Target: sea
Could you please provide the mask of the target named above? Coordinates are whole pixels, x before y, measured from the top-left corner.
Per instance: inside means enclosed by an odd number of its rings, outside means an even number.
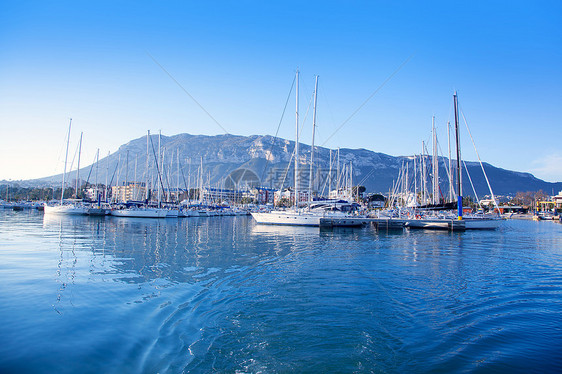
[[[260,226],[249,217],[227,217],[148,219],[77,216],[44,216],[41,212],[0,210],[0,373],[476,373],[562,373],[562,224],[506,219],[498,230],[454,232],[442,231],[378,231],[373,227],[321,230],[317,228]]]

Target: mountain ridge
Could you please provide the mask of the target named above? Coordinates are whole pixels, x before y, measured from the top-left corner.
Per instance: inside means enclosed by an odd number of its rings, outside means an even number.
[[[183,134],[160,137],[164,163],[163,179],[169,187],[175,187],[179,178],[180,188],[197,187],[197,168],[203,163],[203,183],[215,187],[224,187],[227,180],[241,182],[232,176],[244,170],[243,178],[251,177],[252,185],[258,184],[270,188],[292,185],[293,177],[292,156],[295,142],[267,135],[252,135],[248,136],[225,134],[212,136]],[[401,167],[405,162],[413,175],[413,156],[393,156],[365,149],[339,148],[340,165],[352,165],[354,184],[364,185],[368,192],[388,192],[397,178]],[[90,173],[89,183],[94,183],[94,167],[98,183],[105,183],[106,178],[114,184],[133,180],[135,175],[138,182],[146,180],[147,135],[122,144],[116,152],[99,160],[97,168],[93,164],[80,168],[80,179],[85,180]],[[498,195],[514,194],[519,191],[534,191],[542,189],[547,193],[562,191],[562,182],[548,182],[540,180],[529,173],[508,170],[483,163],[494,193]],[[330,148],[315,147],[315,165],[314,178],[317,190],[326,192],[330,178]],[[466,165],[478,196],[490,194],[479,163],[467,160]],[[299,143],[299,166],[302,187],[308,186],[309,173],[310,145]],[[150,136],[148,151],[151,174],[156,175],[154,161],[158,146],[158,134]],[[62,174],[26,181],[26,183],[40,185],[61,183]],[[439,171],[442,191],[447,191],[444,158],[440,157]],[[334,158],[337,150],[332,150],[332,180],[336,169]],[[76,178],[76,170],[67,174],[68,181]],[[470,184],[464,184],[464,191],[473,194]],[[463,181],[468,182],[468,176],[464,170]],[[179,174],[177,164],[178,150],[180,163]]]

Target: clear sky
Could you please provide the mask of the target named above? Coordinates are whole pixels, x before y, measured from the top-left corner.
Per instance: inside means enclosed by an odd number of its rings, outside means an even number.
[[[42,177],[62,172],[66,131],[72,116],[71,153],[76,149],[80,131],[84,132],[82,165],[92,163],[97,148],[102,155],[116,151],[120,145],[160,129],[165,136],[181,133],[216,135],[225,132],[151,59],[150,54],[232,135],[275,134],[297,67],[301,73],[301,115],[303,119],[313,90],[314,75],[319,75],[317,143],[334,148],[363,148],[396,156],[420,153],[422,141],[431,140],[431,118],[435,115],[442,151],[447,152],[446,122],[452,119],[452,93],[457,90],[461,108],[467,120],[482,159],[502,168],[528,172],[548,181],[562,181],[562,2],[558,1],[222,1],[2,1],[0,5],[0,179],[25,179]],[[292,98],[278,136],[294,139],[294,102]],[[463,127],[463,158],[477,160],[470,139]],[[302,141],[311,144],[311,126],[304,126]],[[331,136],[375,91],[374,95],[335,135]]]

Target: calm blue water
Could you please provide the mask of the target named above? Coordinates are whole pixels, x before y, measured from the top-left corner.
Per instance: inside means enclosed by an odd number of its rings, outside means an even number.
[[[561,372],[562,364],[562,225],[552,222],[506,221],[500,231],[459,233],[416,231],[395,233],[377,232],[372,228],[326,231],[310,228],[283,228],[258,226],[248,217],[225,217],[174,219],[148,219],[69,217],[45,217],[39,212],[0,211],[0,373],[200,373],[373,372],[377,373],[428,372]]]

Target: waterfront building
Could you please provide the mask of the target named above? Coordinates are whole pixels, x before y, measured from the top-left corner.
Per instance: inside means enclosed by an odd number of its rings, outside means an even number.
[[[113,197],[115,201],[120,202],[135,201],[144,200],[146,195],[146,187],[145,183],[141,182],[129,182],[119,186],[112,186],[111,191]]]

